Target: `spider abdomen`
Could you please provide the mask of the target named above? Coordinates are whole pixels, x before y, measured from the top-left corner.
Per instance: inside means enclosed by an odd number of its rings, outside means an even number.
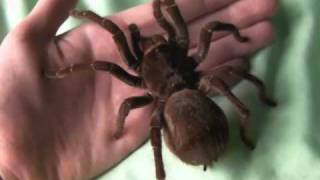
[[[196,165],[210,164],[214,160],[216,160],[221,153],[223,153],[228,142],[229,132],[226,117],[222,110],[212,101],[202,93],[196,90],[184,89],[184,90],[174,93],[167,101],[164,112],[165,122],[164,134],[165,140],[170,150],[175,154],[183,161],[189,164]]]

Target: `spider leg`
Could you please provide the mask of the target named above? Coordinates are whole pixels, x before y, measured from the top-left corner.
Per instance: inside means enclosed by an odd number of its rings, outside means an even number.
[[[143,38],[144,37],[141,37],[140,31],[137,25],[135,24],[130,24],[129,27],[129,32],[130,30],[132,44],[133,50],[136,56],[140,63],[142,60],[143,56],[143,52],[140,48],[139,44]]]
[[[266,88],[263,82],[259,79],[253,75],[249,73],[244,70],[239,70],[229,65],[225,65],[215,70],[218,72],[219,70],[221,73],[230,74],[235,77],[237,78],[244,79],[248,81],[254,85],[257,88],[258,92],[259,99],[265,104],[269,106],[273,107],[277,105],[275,101],[273,99],[269,98],[266,92]],[[215,71],[212,72],[215,73]]]
[[[115,42],[125,63],[132,69],[136,69],[139,63],[138,61],[131,52],[126,38],[122,30],[114,23],[110,20],[106,18],[103,18],[91,11],[82,11],[73,10],[70,14],[75,17],[80,18],[84,18],[92,21],[97,23],[112,34]]]
[[[162,2],[165,6],[166,10],[171,17],[173,21],[176,33],[176,37],[175,38],[177,43],[184,52],[186,54],[187,54],[189,46],[189,34],[186,22],[185,22],[177,5],[175,2],[175,0],[163,0],[163,2]]]
[[[202,62],[206,57],[208,53],[210,47],[211,41],[212,36],[214,31],[230,31],[239,42],[247,42],[249,39],[246,37],[241,36],[239,30],[235,26],[231,24],[215,21],[209,23],[201,30],[200,37],[198,45],[198,50],[194,58],[195,58],[198,63]]]
[[[63,68],[57,71],[53,71],[45,72],[46,77],[51,79],[64,78],[64,77],[73,73],[87,71],[106,71],[125,83],[131,86],[140,88],[144,88],[143,78],[135,76],[130,74],[123,69],[119,66],[115,64],[110,62],[100,61],[95,61],[91,63],[77,64],[75,64],[65,68]]]
[[[265,104],[272,107],[276,106],[277,104],[275,101],[268,97],[266,93],[266,89],[263,82],[259,79],[253,75],[244,71],[240,71],[235,69],[235,68],[228,66],[227,65],[226,69],[229,73],[233,75],[246,80],[250,82],[258,89],[259,99]]]
[[[227,85],[224,81],[218,78],[213,77],[209,75],[203,77],[200,82],[199,89],[204,92],[207,93],[210,91],[214,90],[222,94],[223,95],[233,104],[240,115],[241,116],[240,121],[240,135],[241,139],[245,145],[251,149],[255,149],[255,145],[250,137],[248,129],[249,129],[249,119],[250,113],[248,109],[231,91]]]
[[[153,147],[154,158],[156,169],[156,174],[157,180],[164,180],[166,175],[165,174],[164,166],[162,156],[161,132],[163,116],[163,108],[161,107],[159,107],[152,115],[150,135],[152,147]]]
[[[206,171],[207,169],[207,165],[205,163],[203,166],[203,171]]]
[[[148,95],[132,97],[125,99],[121,105],[118,113],[117,122],[117,127],[116,131],[114,135],[115,138],[120,138],[123,132],[124,124],[125,124],[125,120],[131,110],[145,106],[150,104],[153,102],[153,98],[151,95],[147,94]]]
[[[167,20],[163,15],[162,11],[161,10],[161,1],[159,0],[154,0],[153,3],[153,13],[155,18],[158,23],[168,34],[168,38],[170,43],[175,42],[175,40],[174,39],[176,34],[174,29],[173,27]]]

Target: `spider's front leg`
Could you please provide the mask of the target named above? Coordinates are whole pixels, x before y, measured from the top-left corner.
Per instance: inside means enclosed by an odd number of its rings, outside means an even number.
[[[159,105],[158,107],[152,115],[151,124],[150,136],[151,142],[153,149],[154,155],[155,167],[157,180],[164,180],[166,175],[165,174],[164,166],[163,162],[162,153],[162,146],[161,141],[162,143],[161,136],[161,131],[163,124],[163,105]]]
[[[140,47],[140,44],[139,43],[145,38],[143,37],[142,37],[139,29],[137,25],[135,24],[130,24],[129,26],[129,30],[131,35],[131,39],[133,50],[136,56],[139,61],[139,63],[143,62],[141,61],[143,57],[143,52]]]
[[[173,21],[173,25],[175,33],[175,38],[174,38],[176,42],[186,56],[188,51],[189,45],[189,34],[187,25],[175,1],[176,0],[162,0],[161,3],[162,5],[163,3],[166,10],[172,19]],[[161,0],[157,0],[155,1],[159,1]]]
[[[198,63],[201,63],[206,57],[208,53],[210,47],[211,41],[213,34],[213,32],[218,31],[230,31],[239,42],[247,42],[249,39],[246,37],[241,36],[239,31],[237,27],[232,24],[224,23],[216,21],[208,23],[201,31],[198,46],[198,50],[195,56],[194,57]]]
[[[128,66],[132,69],[136,70],[139,67],[136,67],[140,64],[139,62],[134,56],[131,52],[126,38],[122,30],[114,23],[110,20],[106,18],[103,18],[91,11],[82,11],[73,10],[70,14],[75,17],[80,18],[84,18],[92,21],[97,23],[112,34],[115,42],[119,50],[122,57],[122,58]]]
[[[175,41],[175,39],[174,39],[176,35],[175,30],[174,28],[164,16],[161,9],[161,3],[163,3],[159,0],[154,0],[153,3],[153,14],[157,22],[168,34],[168,39],[170,43],[174,43]]]
[[[71,74],[74,73],[86,71],[104,71],[108,72],[120,80],[127,84],[131,86],[140,88],[144,88],[144,83],[142,78],[132,75],[127,72],[119,66],[115,64],[110,62],[100,61],[95,61],[91,63],[77,64],[75,64],[65,68],[63,68],[57,71],[49,71],[45,72],[45,76],[50,79],[59,79]]]

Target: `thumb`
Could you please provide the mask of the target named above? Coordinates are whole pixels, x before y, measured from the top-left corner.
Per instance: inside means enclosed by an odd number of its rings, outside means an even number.
[[[75,5],[77,1],[78,0],[38,0],[37,4],[36,5],[30,14],[27,19],[27,23],[29,23],[30,27],[33,31],[37,33],[36,35],[39,36],[44,36],[50,38],[54,36],[61,25],[67,18],[69,16],[69,12]]]

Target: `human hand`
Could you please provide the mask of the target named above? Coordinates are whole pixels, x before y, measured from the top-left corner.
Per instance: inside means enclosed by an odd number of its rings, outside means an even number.
[[[125,134],[118,140],[111,138],[115,128],[115,121],[120,103],[127,97],[142,94],[142,90],[132,88],[105,73],[78,73],[59,80],[52,80],[44,77],[44,70],[55,69],[73,64],[88,62],[95,60],[107,60],[118,64],[126,68],[122,61],[110,34],[96,24],[88,23],[59,36],[54,36],[57,30],[75,4],[77,0],[41,0],[36,6],[29,16],[5,38],[0,48],[0,147],[0,174],[4,180],[19,179],[29,180],[48,179],[88,179],[113,166],[144,142],[148,136],[151,107],[136,110],[132,111],[126,121]],[[243,29],[242,33],[250,38],[250,43],[239,43],[230,36],[219,34],[213,40],[213,45],[209,54],[202,66],[205,69],[210,69],[218,64],[232,60],[242,62],[242,57],[270,44],[273,35],[271,24],[266,20],[275,13],[276,0],[204,0],[197,4],[189,0],[177,0],[178,5],[189,25],[191,40],[191,50],[195,47],[202,27],[206,23],[213,20],[218,20],[236,24],[239,28]],[[127,32],[127,24],[136,23],[140,28],[144,36],[163,32],[156,23],[152,15],[152,9],[150,4],[145,4],[114,15],[110,18],[123,29]]]

